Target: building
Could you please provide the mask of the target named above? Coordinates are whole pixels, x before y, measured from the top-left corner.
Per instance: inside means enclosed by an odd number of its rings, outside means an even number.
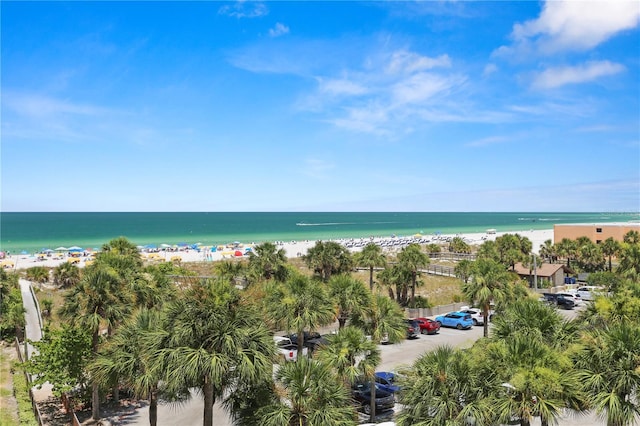
[[[529,266],[525,266],[521,263],[516,263],[513,270],[523,279],[529,282],[530,287],[534,287],[534,278],[537,277],[537,288],[546,288],[565,285],[565,277],[575,273],[563,264],[544,264],[537,266],[535,273]]]
[[[554,244],[557,244],[565,238],[575,240],[581,237],[586,237],[595,243],[600,243],[611,237],[615,240],[621,242],[626,234],[630,231],[640,232],[640,223],[628,223],[613,223],[591,224],[558,224],[554,225]]]

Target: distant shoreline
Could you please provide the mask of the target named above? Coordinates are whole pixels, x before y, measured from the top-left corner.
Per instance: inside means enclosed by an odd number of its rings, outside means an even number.
[[[442,235],[483,233],[488,229],[495,229],[499,232],[522,232],[532,230],[552,229],[555,224],[638,221],[640,214],[534,212],[488,213],[445,213],[431,212],[393,213],[349,212],[345,213],[299,212],[267,213],[0,213],[0,251],[9,251],[13,254],[23,252],[32,253],[47,249],[75,246],[93,249],[98,249],[110,240],[122,235],[136,245],[186,244],[221,245],[236,241],[246,244],[268,241],[313,241],[318,240],[402,236],[409,236],[418,233],[425,235]]]
[[[362,237],[352,238],[345,238],[333,240],[346,245],[350,242],[361,242],[360,247],[348,248],[353,252],[359,251],[363,245],[369,242],[379,243],[393,241],[408,243],[420,240],[428,241],[421,244],[438,243],[446,244],[445,240],[457,236],[463,238],[469,245],[479,245],[488,240],[492,240],[504,234],[518,234],[529,239],[532,243],[532,251],[537,253],[541,245],[547,240],[553,240],[553,229],[523,231],[519,230],[509,231],[499,231],[495,233],[465,233],[433,235],[396,237],[382,237],[366,238]],[[150,262],[159,261],[170,261],[175,257],[179,257],[181,262],[211,262],[241,258],[246,258],[246,256],[236,256],[237,251],[242,254],[246,251],[247,247],[252,248],[254,244],[242,244],[237,249],[227,248],[211,252],[210,246],[204,246],[200,251],[184,247],[173,250],[150,249],[142,252],[142,258]],[[39,259],[37,255],[12,254],[9,259],[14,262],[12,270],[19,270],[36,266],[55,267],[68,260],[67,256],[60,258],[46,257]],[[285,250],[287,257],[294,258],[306,254],[309,249],[315,245],[317,240],[304,240],[300,241],[277,241],[277,247]],[[77,266],[84,267],[87,261],[92,259],[92,256],[81,256]],[[387,252],[400,251],[401,245],[382,249]]]

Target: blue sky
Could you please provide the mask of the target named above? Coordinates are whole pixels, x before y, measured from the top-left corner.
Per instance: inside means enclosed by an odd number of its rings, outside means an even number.
[[[2,2],[1,7],[2,211],[639,211],[640,205],[640,5],[637,1],[363,2]]]

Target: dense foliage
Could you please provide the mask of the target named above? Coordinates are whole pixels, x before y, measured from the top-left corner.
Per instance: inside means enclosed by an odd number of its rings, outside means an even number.
[[[357,256],[333,242],[319,242],[303,259],[310,271],[294,268],[274,245],[262,245],[247,262],[218,262],[205,278],[190,274],[177,265],[144,266],[134,246],[120,237],[105,245],[94,263],[80,272],[70,268],[54,271],[54,283],[67,288],[62,314],[64,325],[40,344],[41,354],[27,367],[62,390],[78,387],[92,394],[93,417],[99,418],[99,403],[111,391],[113,398],[121,388],[150,401],[150,424],[156,425],[158,398],[177,401],[188,396],[189,388],[198,388],[204,401],[203,424],[211,426],[213,402],[221,401],[238,424],[308,425],[354,424],[357,415],[348,395],[355,380],[370,380],[381,358],[377,345],[382,339],[394,343],[406,337],[403,306],[410,306],[429,260],[426,249],[411,244],[389,258],[370,245]],[[590,283],[607,287],[577,321],[567,322],[555,310],[532,297],[511,269],[531,258],[531,243],[525,237],[506,235],[485,243],[476,250],[477,260],[462,260],[455,268],[464,297],[484,310],[497,309],[493,329],[485,328],[485,337],[466,350],[443,347],[424,355],[406,372],[400,399],[404,409],[396,416],[400,425],[488,425],[514,423],[529,425],[536,417],[545,425],[551,424],[566,410],[595,410],[612,426],[628,425],[640,411],[637,389],[640,382],[640,239],[632,235],[622,243],[593,246],[583,239],[542,246],[539,262],[566,262],[578,271],[590,271]],[[297,335],[299,361],[282,365],[274,377],[273,364],[279,362],[271,334],[278,330]],[[337,320],[340,329],[307,359],[301,356],[305,335]],[[21,325],[11,321],[12,294],[16,288],[16,279],[3,273],[1,283],[2,333]],[[368,269],[368,284],[360,281],[350,272],[354,264]],[[455,240],[451,251],[467,251],[463,241]]]

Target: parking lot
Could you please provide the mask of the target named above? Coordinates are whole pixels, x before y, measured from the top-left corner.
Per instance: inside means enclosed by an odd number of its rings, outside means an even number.
[[[475,326],[468,330],[459,330],[442,327],[438,335],[422,335],[418,338],[413,340],[406,340],[399,344],[389,345],[380,345],[382,360],[377,371],[391,371],[404,366],[410,366],[420,355],[441,345],[448,345],[461,348],[469,347],[479,338],[483,336],[483,326]],[[158,415],[161,424],[168,426],[198,426],[202,424],[203,401],[199,395],[195,395],[191,400],[181,405],[163,404],[159,406]],[[559,421],[559,426],[596,426],[605,424],[593,415],[583,416],[574,416],[569,414]],[[139,425],[144,426],[148,425],[148,407],[145,405],[120,420],[114,419],[113,424]],[[214,425],[219,426],[232,426],[231,422],[218,403],[214,408]],[[568,318],[575,318],[580,308],[575,310],[559,310],[560,313]],[[389,421],[389,412],[378,421]],[[532,426],[540,425],[539,421],[533,420]],[[368,421],[365,416],[361,416],[363,423]],[[396,406],[398,410],[402,407]]]

